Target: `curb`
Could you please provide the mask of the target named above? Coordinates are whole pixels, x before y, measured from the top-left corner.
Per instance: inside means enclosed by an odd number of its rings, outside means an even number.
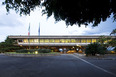
[[[60,54],[4,54],[5,56],[9,56],[22,57],[35,57],[48,56],[60,56]]]

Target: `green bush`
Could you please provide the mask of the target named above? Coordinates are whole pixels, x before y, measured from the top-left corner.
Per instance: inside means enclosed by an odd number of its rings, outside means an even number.
[[[20,49],[22,50],[16,50],[16,53],[28,53],[28,50],[24,49]]]
[[[35,49],[26,50],[28,49],[26,49],[22,49],[20,50],[16,50],[16,53],[34,53],[34,52],[39,50]]]
[[[32,49],[28,50],[26,49],[22,49],[20,50],[16,50],[16,53],[35,53],[35,51],[38,51],[38,53],[47,53],[51,52],[51,49]]]
[[[51,52],[51,49],[39,49],[38,52],[41,53],[47,53]]]
[[[90,44],[86,47],[85,52],[87,56],[90,55],[96,56],[94,55],[96,54],[103,54],[101,55],[105,54],[106,48],[101,46],[101,45],[97,43],[94,43]]]

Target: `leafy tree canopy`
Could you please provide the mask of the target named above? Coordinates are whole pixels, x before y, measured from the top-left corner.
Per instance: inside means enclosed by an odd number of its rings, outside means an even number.
[[[16,43],[13,39],[6,37],[8,38],[4,41],[6,42],[1,42],[0,45],[0,52],[9,52],[20,49],[22,48],[13,44],[17,44]]]
[[[29,13],[37,7],[35,6],[40,6],[42,2],[42,6],[46,8],[44,9],[43,10],[43,14],[47,14],[48,18],[49,17],[52,15],[54,15],[55,20],[58,21],[62,20],[66,22],[66,25],[69,25],[78,24],[79,26],[83,24],[86,25],[90,24],[91,23],[94,25],[92,26],[96,26],[102,21],[106,21],[106,19],[110,17],[111,14],[113,14],[114,22],[116,19],[116,4],[115,6],[116,0],[46,0],[43,2],[40,1],[42,0],[6,0],[2,3],[6,5],[6,8],[9,13],[9,11],[10,9],[14,9],[16,12],[20,12],[20,14],[25,14],[23,15],[31,14]]]
[[[103,36],[100,36],[98,41],[96,41],[102,45],[103,45],[106,41],[111,40],[111,36],[107,36],[101,35]]]
[[[115,35],[116,33],[116,29],[112,29],[114,30],[110,33],[110,35],[113,34]]]

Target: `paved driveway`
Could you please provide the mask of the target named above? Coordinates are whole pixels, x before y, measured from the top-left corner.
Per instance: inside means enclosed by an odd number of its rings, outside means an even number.
[[[111,71],[116,71],[116,67],[114,67],[114,70],[109,70],[108,68],[110,67],[104,67],[102,68],[103,65],[101,63],[100,67],[99,64],[95,61],[85,60],[77,56],[71,55],[52,56],[44,57],[29,57],[31,58],[23,57],[13,57],[0,55],[0,77],[116,77],[115,74],[116,73]],[[103,63],[105,64],[109,62],[110,61]],[[116,60],[112,61],[114,62],[115,61],[116,63]],[[106,68],[108,69],[105,69]]]

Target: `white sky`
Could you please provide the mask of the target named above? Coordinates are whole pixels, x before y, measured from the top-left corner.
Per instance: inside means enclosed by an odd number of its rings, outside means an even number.
[[[33,12],[31,12],[30,16],[20,16],[20,15],[15,13],[15,11],[11,10],[9,15],[5,14],[7,13],[5,7],[6,6],[2,6],[1,3],[3,0],[1,0],[0,3],[0,42],[4,41],[8,35],[28,35],[28,30],[29,24],[30,22],[30,35],[38,35],[39,22],[40,24],[40,35],[109,35],[112,30],[116,28],[116,22],[113,23],[113,20],[110,18],[106,20],[108,21],[100,23],[99,26],[95,27],[91,27],[91,25],[89,25],[89,26],[85,28],[84,24],[83,26],[82,24],[81,27],[78,27],[78,25],[69,26],[67,27],[64,21],[61,21],[57,23],[55,23],[55,21],[52,15],[51,17],[47,19],[46,15],[42,16],[40,15],[42,15],[41,10],[42,9],[38,8]]]

